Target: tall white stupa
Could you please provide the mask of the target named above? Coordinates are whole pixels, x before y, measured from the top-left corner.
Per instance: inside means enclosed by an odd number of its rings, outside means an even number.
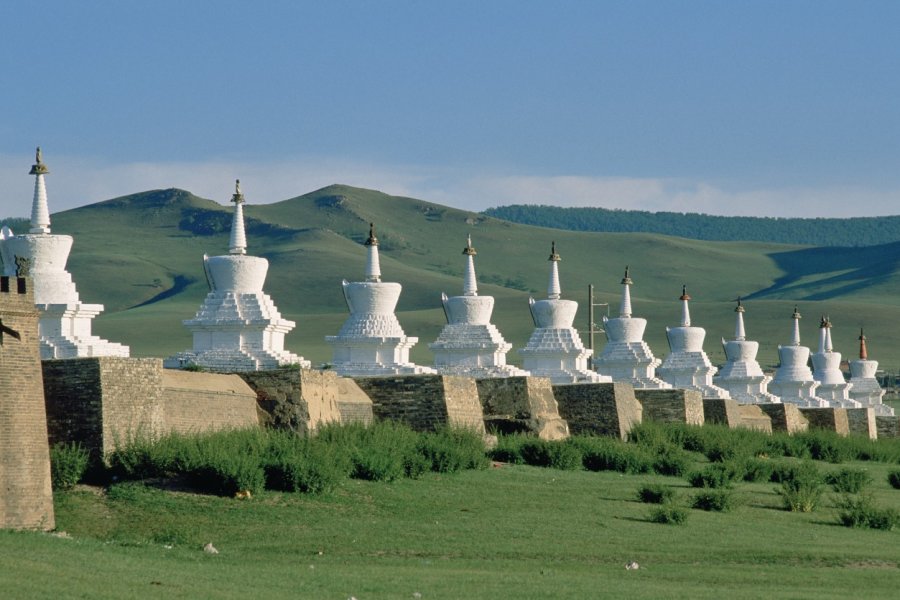
[[[448,297],[442,293],[442,302],[447,322],[436,341],[428,345],[435,355],[435,369],[442,374],[463,375],[476,378],[527,376],[528,372],[506,363],[506,355],[513,345],[506,342],[496,327],[490,321],[494,305],[494,297],[478,295],[474,261],[477,252],[472,246],[470,235],[463,253],[466,263],[462,296]]]
[[[800,345],[799,321],[801,316],[796,306],[792,315],[794,324],[791,339],[789,345],[778,345],[780,364],[773,379],[768,386],[769,392],[774,394],[781,398],[782,402],[795,404],[801,407],[829,407],[828,401],[815,395],[820,383],[814,379],[808,364],[810,353],[809,348]]]
[[[860,345],[859,352],[859,358],[849,363],[851,374],[850,382],[852,386],[849,393],[852,399],[859,402],[865,408],[873,408],[876,416],[894,416],[894,408],[882,403],[885,392],[881,387],[876,378],[876,374],[878,367],[878,361],[868,360],[866,337],[861,327],[859,338]]]
[[[374,225],[370,224],[369,236],[365,243],[367,250],[365,281],[359,282],[342,281],[343,293],[350,315],[336,335],[324,337],[333,350],[332,368],[341,376],[356,377],[385,376],[400,374],[433,374],[436,370],[409,362],[409,351],[418,341],[418,337],[407,337],[394,313],[402,288],[398,282],[382,282],[378,250],[378,241],[375,235]]]
[[[629,275],[629,270],[626,265],[625,275],[621,282],[623,289],[619,317],[613,319],[603,316],[604,328],[608,342],[599,357],[594,358],[593,367],[602,374],[610,376],[614,381],[628,383],[637,389],[668,389],[673,386],[656,376],[655,371],[662,361],[655,357],[647,343],[642,340],[647,323],[646,319],[632,316],[630,289],[633,282]]]
[[[534,376],[550,378],[553,384],[594,383],[612,382],[611,378],[588,369],[587,362],[592,350],[585,348],[577,331],[573,326],[578,306],[578,302],[561,299],[561,289],[558,271],[558,264],[561,259],[556,250],[554,241],[551,248],[548,299],[537,301],[529,297],[529,305],[535,328],[525,348],[519,350],[519,354],[523,357],[523,368]]]
[[[851,384],[846,381],[843,373],[840,369],[842,354],[834,351],[832,346],[831,331],[832,325],[828,317],[823,316],[820,322],[820,337],[818,351],[812,355],[813,371],[813,377],[819,384],[815,395],[828,401],[832,407],[859,408],[861,405],[850,397]]]
[[[766,375],[762,370],[756,358],[759,346],[758,342],[746,339],[744,320],[745,309],[739,297],[735,311],[736,315],[735,338],[729,342],[721,339],[727,360],[713,380],[715,384],[729,391],[731,397],[740,403],[752,404],[771,403],[780,403],[779,399],[774,395],[768,392],[767,387],[772,378]]]
[[[263,290],[269,262],[263,257],[248,256],[243,213],[244,198],[238,179],[231,202],[235,204],[228,254],[210,257],[204,255],[203,262],[210,290],[194,318],[182,322],[193,334],[193,350],[179,353],[163,361],[166,368],[182,368],[188,366],[198,366],[211,371],[236,372],[267,370],[293,364],[306,368],[310,367],[310,362],[284,349],[284,336],[296,326],[295,322],[283,319],[272,300]]]
[[[72,236],[51,234],[49,210],[44,176],[50,172],[43,162],[41,149],[37,147],[35,163],[29,172],[36,177],[29,234],[16,235],[6,226],[0,232],[0,253],[3,265],[3,274],[7,276],[28,275],[33,278],[35,302],[40,315],[39,320],[40,354],[42,359],[56,359],[99,356],[128,357],[130,351],[128,346],[110,342],[91,334],[92,319],[104,310],[103,304],[85,304],[81,302],[71,275],[65,268],[73,242]]]
[[[706,334],[705,329],[691,326],[689,306],[690,297],[684,286],[680,300],[682,304],[682,317],[680,326],[666,329],[670,352],[657,370],[658,376],[676,388],[699,391],[704,399],[726,399],[731,398],[728,391],[713,384],[712,378],[716,371],[702,347]]]

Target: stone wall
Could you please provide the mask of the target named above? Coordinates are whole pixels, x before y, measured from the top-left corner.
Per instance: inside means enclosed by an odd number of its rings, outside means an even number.
[[[240,377],[255,391],[258,405],[261,411],[260,421],[267,426],[291,430],[303,435],[314,433],[321,425],[331,422],[339,422],[343,419],[338,403],[339,392],[338,383],[339,377],[333,371],[318,371],[306,369],[287,368],[274,370],[239,373]]]
[[[878,435],[876,422],[873,408],[846,408],[849,432],[851,433],[863,435],[872,439],[877,439]]]
[[[342,377],[336,377],[337,395],[337,403],[342,423],[360,422],[366,424],[371,424],[374,418],[373,413],[372,401],[353,379]]]
[[[468,377],[439,375],[410,375],[353,379],[372,401],[373,414],[376,418],[400,421],[419,431],[430,431],[444,425],[471,429],[485,434],[483,414],[475,380]]]
[[[38,313],[35,309],[31,278],[1,277],[0,282],[0,529],[54,529],[55,523],[51,485],[49,451],[40,359],[38,324]]]
[[[710,423],[726,425],[730,428],[736,428],[742,426],[742,416],[738,407],[737,401],[732,399],[718,399],[704,398],[703,403],[704,423]]]
[[[835,432],[843,436],[849,435],[849,424],[847,414],[847,410],[843,408],[800,408],[801,411],[808,421],[810,429],[822,429]]]
[[[480,378],[476,382],[487,430],[492,433],[510,433],[525,432],[534,434],[542,439],[557,440],[568,437],[569,428],[565,420],[560,417],[558,404],[549,378],[537,377]]]
[[[741,417],[741,422],[740,426],[745,428],[768,433],[773,433],[772,419],[765,413],[764,413],[758,404],[741,404],[737,406]]]
[[[803,432],[807,431],[809,427],[809,422],[798,407],[794,404],[788,403],[776,403],[770,404],[766,403],[757,405],[761,411],[770,417],[773,431],[782,431],[791,434]]]
[[[647,421],[670,422],[678,422],[701,426],[704,422],[704,413],[703,400],[700,392],[694,390],[674,389],[660,390],[646,389],[644,390],[635,390],[634,394],[643,407],[643,420]]]
[[[877,432],[879,438],[889,438],[900,437],[900,416],[875,416]]]
[[[51,443],[77,440],[98,458],[113,450],[117,444],[135,436],[155,436],[169,431],[188,432],[255,426],[259,423],[256,407],[256,394],[237,376],[169,370],[163,370],[161,359],[149,358],[93,357],[43,361],[44,390],[46,403],[48,432]]]
[[[628,383],[592,383],[587,384],[557,385],[553,387],[553,393],[558,402],[560,415],[566,420],[573,434],[592,434],[607,435],[625,439],[634,425],[642,422],[642,407],[635,397],[635,389]]]

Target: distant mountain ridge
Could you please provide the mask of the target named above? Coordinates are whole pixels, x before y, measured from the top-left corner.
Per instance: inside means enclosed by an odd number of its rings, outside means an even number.
[[[719,216],[696,213],[656,212],[588,207],[562,207],[543,205],[522,205],[518,204],[487,209],[481,214],[517,223],[565,230],[616,233],[654,233],[707,241],[751,241],[834,247],[850,247],[880,245],[900,241],[900,216],[837,218],[790,218]]]

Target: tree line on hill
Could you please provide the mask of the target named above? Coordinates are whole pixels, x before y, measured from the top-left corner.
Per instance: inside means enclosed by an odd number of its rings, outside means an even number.
[[[890,243],[900,240],[900,216],[837,218],[791,218],[720,216],[694,213],[656,212],[588,207],[562,207],[543,205],[510,205],[487,209],[482,214],[516,223],[574,231],[609,232],[636,232],[662,234],[698,240],[719,241],[752,241],[819,246],[866,246]]]

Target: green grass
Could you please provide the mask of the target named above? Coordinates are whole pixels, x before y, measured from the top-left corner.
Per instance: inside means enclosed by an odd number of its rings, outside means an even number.
[[[838,509],[830,504],[811,514],[785,512],[770,484],[738,484],[743,501],[729,513],[692,511],[686,523],[676,528],[649,522],[647,505],[636,501],[635,489],[645,483],[675,482],[669,477],[509,466],[449,475],[427,474],[418,480],[399,480],[393,483],[350,481],[329,496],[266,492],[246,501],[162,490],[133,483],[115,486],[105,495],[92,488],[56,494],[57,522],[73,539],[61,539],[38,533],[0,533],[0,549],[5,557],[0,576],[0,589],[17,589],[17,597],[257,597],[412,598],[417,591],[425,598],[493,597],[498,598],[595,597],[600,588],[608,597],[775,598],[894,597],[900,578],[900,533],[838,527]],[[865,465],[877,475],[871,491],[879,505],[897,506],[899,493],[886,487],[887,465]],[[200,550],[209,541],[221,552],[213,557]],[[641,569],[626,572],[625,563],[637,561]]]

